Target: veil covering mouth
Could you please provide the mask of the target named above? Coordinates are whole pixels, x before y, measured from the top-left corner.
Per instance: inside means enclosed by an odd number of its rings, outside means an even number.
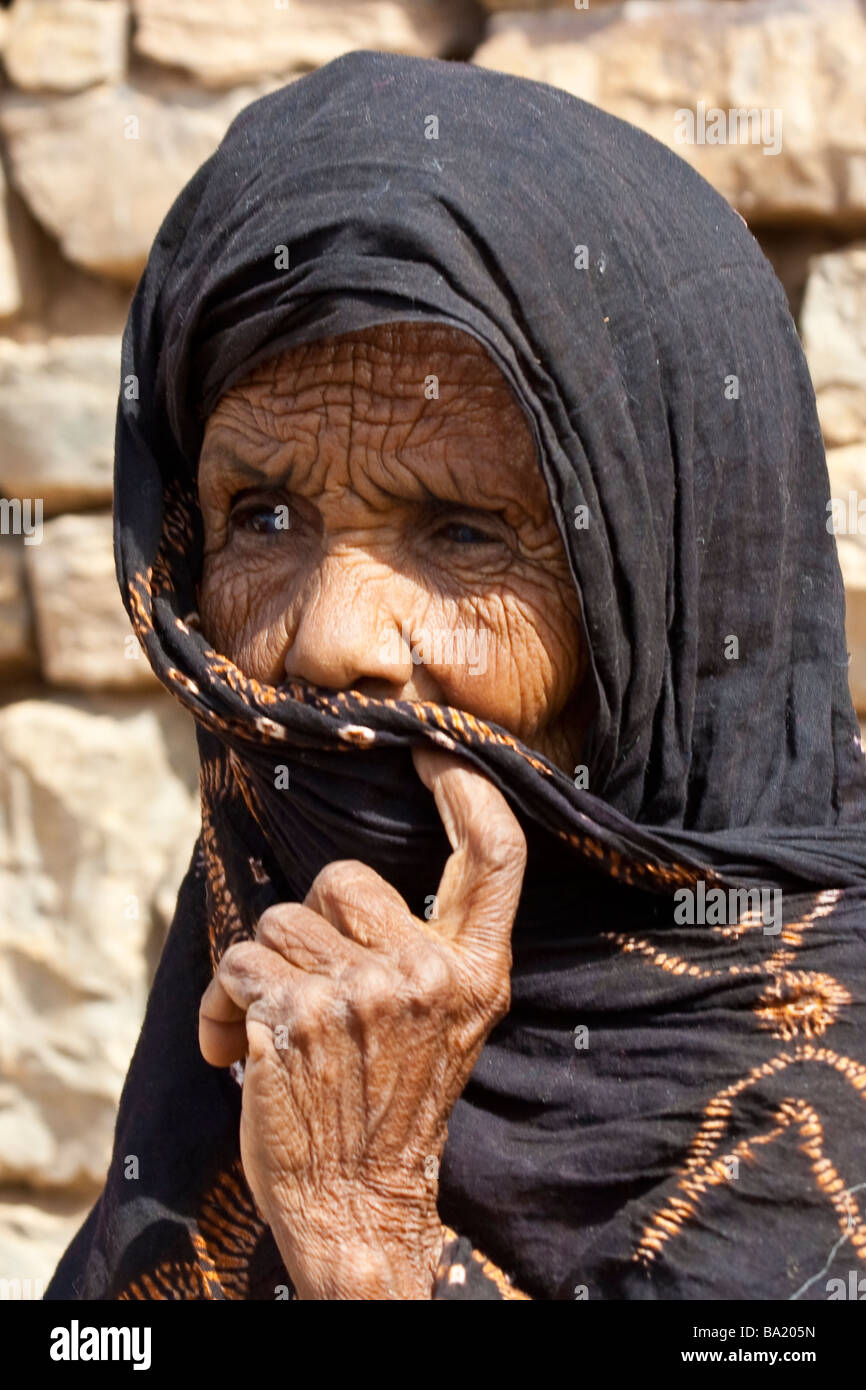
[[[529,858],[513,937],[512,1008],[490,1036],[452,1116],[439,1179],[439,1211],[450,1232],[434,1297],[755,1298],[826,1297],[811,1277],[844,1234],[824,1278],[866,1259],[866,1207],[857,1193],[866,1124],[866,766],[848,690],[842,581],[826,511],[829,483],[811,382],[781,285],[736,212],[679,158],[639,130],[551,87],[456,63],[356,51],[249,105],[173,204],[154,241],[124,332],[116,440],[115,545],[118,579],[132,624],[158,677],[197,720],[203,819],[125,1086],[105,1190],[59,1265],[47,1298],[276,1298],[290,1282],[239,1164],[239,1075],[207,1066],[197,1048],[198,1003],[222,954],[272,903],[303,899],[318,871],[335,858],[363,859],[393,884],[421,917],[450,850],[432,798],[413,770],[410,748],[424,742],[458,753],[501,788],[527,835]],[[302,342],[410,319],[449,325],[477,337],[503,372],[527,417],[579,598],[595,710],[585,743],[586,788],[502,728],[450,707],[251,679],[192,627],[204,544],[195,475],[206,419],[223,393],[258,363]],[[677,893],[779,890],[782,920],[677,921]],[[139,1180],[124,1179],[127,1154],[139,1155]],[[438,140],[424,138],[428,114],[438,115]]]

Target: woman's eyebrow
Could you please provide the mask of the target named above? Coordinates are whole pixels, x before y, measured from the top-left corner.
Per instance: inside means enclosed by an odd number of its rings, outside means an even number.
[[[277,475],[264,466],[255,464],[244,458],[227,444],[211,444],[204,453],[208,464],[217,464],[225,474],[253,482],[278,487],[285,485],[291,473],[291,464],[287,464]]]
[[[492,500],[473,477],[460,477],[449,468],[435,479],[425,479],[419,472],[409,469],[402,488],[377,480],[374,488],[388,503],[404,504],[411,503],[423,507],[433,516],[467,511],[497,515],[513,512],[532,520],[535,515],[522,499],[512,498],[505,502],[501,499]],[[217,465],[223,482],[244,484],[248,488],[287,489],[295,469],[293,461],[287,462],[278,473],[270,471],[266,465],[258,465],[245,458],[227,441],[214,441],[203,453],[209,465]]]

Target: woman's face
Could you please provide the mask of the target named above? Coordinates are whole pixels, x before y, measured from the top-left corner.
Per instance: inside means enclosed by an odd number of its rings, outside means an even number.
[[[578,688],[586,665],[578,634],[578,601],[527,423],[498,368],[474,338],[442,326],[409,323],[389,325],[293,349],[259,367],[224,395],[208,419],[199,464],[199,495],[205,530],[205,557],[199,597],[201,628],[208,640],[251,677],[276,686],[293,677],[335,690],[353,688],[371,697],[425,700],[451,705],[501,726],[569,772],[580,759],[582,715]]]

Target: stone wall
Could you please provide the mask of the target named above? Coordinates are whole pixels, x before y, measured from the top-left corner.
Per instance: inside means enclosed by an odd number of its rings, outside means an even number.
[[[0,15],[0,494],[9,505],[0,517],[0,1274],[36,1294],[99,1188],[108,1160],[115,1109],[174,898],[197,832],[197,768],[190,720],[160,689],[129,630],[114,578],[111,525],[112,455],[121,330],[152,239],[175,195],[217,144],[230,119],[250,100],[352,48],[375,48],[468,61],[552,82],[644,127],[689,160],[734,203],[757,235],[787,290],[814,380],[835,496],[848,520],[837,540],[847,588],[851,686],[859,710],[866,715],[866,361],[866,19],[858,0],[605,0],[554,5],[528,0],[190,0],[14,0]],[[716,113],[752,108],[755,123],[720,141]]]

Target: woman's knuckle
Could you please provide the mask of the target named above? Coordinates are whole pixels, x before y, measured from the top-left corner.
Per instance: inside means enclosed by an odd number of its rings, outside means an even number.
[[[351,860],[338,860],[330,863],[321,869],[311,885],[310,894],[315,900],[321,903],[336,901],[350,903],[357,900],[367,877],[367,867],[359,861]]]
[[[275,949],[284,939],[289,922],[288,905],[273,905],[266,909],[259,918],[256,927],[256,942]]]
[[[423,1001],[439,1002],[453,994],[453,974],[442,954],[432,946],[426,946],[418,949],[413,956],[410,975],[414,997]]]
[[[314,1040],[328,1029],[333,1017],[333,1004],[329,990],[323,988],[316,982],[309,981],[303,989],[298,990],[285,1010],[285,1017],[288,1039],[297,1044]]]
[[[484,813],[473,817],[468,827],[469,835],[477,846],[494,858],[519,857],[526,852],[526,838],[520,822],[503,796],[496,788],[490,785],[481,793]]]
[[[246,975],[254,962],[255,950],[253,941],[240,941],[232,944],[225,950],[220,959],[216,974],[226,977],[240,977]]]
[[[490,828],[487,840],[487,854],[491,869],[496,873],[522,875],[525,868],[527,853],[526,837],[518,822],[510,814],[507,818],[503,817],[500,822]]]
[[[392,972],[375,962],[366,962],[354,972],[349,985],[352,1013],[361,1022],[373,1022],[392,1008],[397,992]]]

